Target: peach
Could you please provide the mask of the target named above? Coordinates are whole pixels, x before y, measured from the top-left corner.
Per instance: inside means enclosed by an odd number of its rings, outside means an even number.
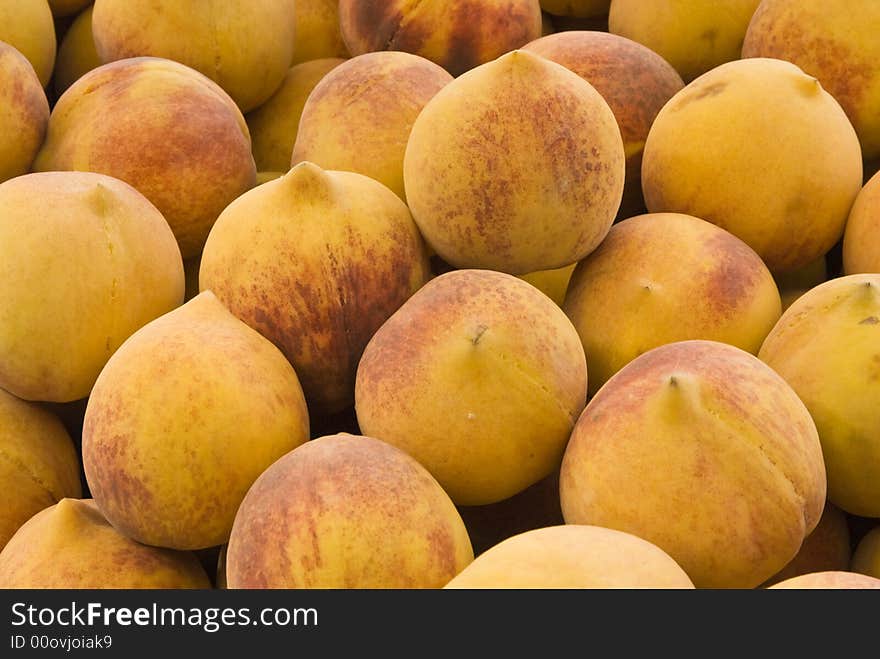
[[[764,583],[762,588],[793,577],[816,572],[849,570],[852,553],[851,538],[846,513],[827,501],[824,510],[817,526],[805,539],[796,556],[779,572]]]
[[[102,371],[87,402],[82,439],[83,466],[89,488],[100,511],[119,532],[139,542],[172,549],[198,550],[227,542],[235,514],[249,487],[272,462],[309,439],[308,411],[296,373],[274,345],[231,315],[211,292],[205,292],[141,328],[118,349]]]
[[[296,24],[295,0],[153,0],[149,2],[132,2],[128,0],[96,0],[94,5],[93,30],[96,49],[103,62],[146,56],[171,59],[191,67],[217,83],[238,105],[242,112],[248,112],[265,102],[277,89],[292,63]]]
[[[832,279],[808,291],[789,307],[766,338],[758,356],[782,376],[797,393],[811,413],[819,432],[827,471],[829,500],[850,514],[868,517],[880,517],[880,437],[876,431],[880,420],[880,353],[877,348],[880,337],[880,274],[855,274]]]
[[[45,138],[49,119],[49,105],[45,92],[30,63],[19,51],[0,40],[0,134],[4,135],[0,143],[0,183],[28,172]]]
[[[201,290],[211,290],[235,315],[279,346],[300,377],[311,412],[330,413],[341,411],[353,403],[355,373],[360,355],[371,336],[430,276],[425,246],[405,204],[384,185],[359,173],[326,171],[309,161],[296,166],[279,179],[262,184],[232,203],[221,215],[210,234],[200,261],[199,280]]]
[[[25,400],[67,402],[86,397],[105,363],[124,340],[143,325],[178,306],[184,298],[184,273],[180,253],[171,230],[162,215],[142,194],[124,182],[108,176],[85,172],[49,172],[23,175],[0,184],[0,387]]]
[[[820,0],[763,0],[751,19],[742,48],[742,58],[769,57],[790,61],[817,78],[823,86],[841,105],[850,119],[860,139],[865,160],[880,157],[880,40],[876,39],[880,22],[880,5],[874,0],[853,0],[843,3],[831,3]]]
[[[611,226],[621,202],[625,172],[625,155],[621,134],[611,108],[591,84],[565,67],[526,50],[517,50],[472,70],[449,83],[428,102],[413,125],[404,160],[404,180],[408,204],[425,239],[442,259],[455,267],[500,270],[514,275],[560,268],[582,259],[602,241]]]
[[[483,505],[497,502],[514,495],[551,474],[557,468],[575,420],[586,402],[587,366],[577,332],[560,308],[538,289],[514,276],[487,270],[455,270],[430,280],[374,333],[359,362],[355,384],[355,408],[361,432],[393,444],[411,454],[431,472],[458,505]]]
[[[755,355],[781,315],[780,295],[771,274],[758,255],[742,241],[723,229],[695,217],[673,213],[639,215],[615,224],[601,245],[577,265],[571,277],[562,307],[578,331],[590,369],[590,395],[594,394],[613,374],[642,353],[664,344],[691,339],[703,339],[728,343]]]
[[[0,553],[0,588],[9,589],[211,589],[211,582],[194,553],[145,546],[122,535],[108,523],[92,500],[66,498],[35,515],[23,525]]]
[[[577,263],[573,263],[558,269],[538,271],[517,276],[533,285],[559,305],[562,306],[569,283]]]
[[[761,0],[726,0],[720,9],[716,0],[612,0],[609,10],[609,31],[641,43],[657,53],[675,67],[686,83],[722,64],[739,59],[744,38],[751,18]]]
[[[601,588],[624,589],[694,589],[692,581],[672,557],[655,545],[631,534],[598,526],[567,524],[530,530],[511,537],[485,551],[446,584],[445,589],[597,589]]]
[[[880,588],[880,579],[866,575],[848,571],[825,571],[796,576],[768,587],[774,589],[876,589]]]
[[[308,61],[292,67],[272,97],[245,117],[248,125],[254,158],[258,172],[285,172],[291,167],[291,156],[297,135],[303,108],[310,93],[323,77],[345,60],[337,58],[329,58]]]
[[[858,542],[852,555],[849,567],[851,571],[870,576],[880,579],[880,526],[875,526],[866,533]]]
[[[132,58],[100,66],[79,78],[58,100],[50,116],[48,135],[33,165],[36,171],[70,170],[95,171],[119,178],[134,186],[157,206],[173,229],[184,259],[198,254],[216,217],[230,202],[254,185],[256,172],[247,124],[232,99],[208,78],[182,64],[161,58]]]
[[[625,218],[644,212],[640,178],[642,153],[651,125],[664,104],[685,85],[674,68],[659,55],[641,44],[621,36],[597,31],[574,30],[561,32],[531,42],[522,48],[561,64],[576,73],[593,85],[610,107],[621,131],[626,157],[625,187],[619,216]]]
[[[53,85],[56,96],[60,97],[73,83],[85,74],[103,64],[96,50],[92,32],[92,21],[93,5],[76,16],[62,38],[58,50],[53,79]]]
[[[759,254],[773,273],[781,273],[803,267],[826,253],[842,238],[848,213],[862,185],[862,159],[858,139],[842,108],[820,83],[793,64],[776,59],[752,58],[723,64],[688,84],[663,107],[651,127],[643,154],[642,183],[647,209],[652,212],[670,211],[693,215],[718,225],[742,239]]]
[[[849,214],[843,235],[843,265],[845,274],[880,273],[880,171],[871,177],[858,194]]]
[[[52,76],[57,50],[56,35],[52,12],[47,0],[0,0],[0,41],[5,42],[19,51],[31,64],[43,88],[47,87]]]
[[[646,352],[619,371],[593,397],[577,421],[565,451],[560,474],[560,500],[565,523],[598,525],[630,533],[661,547],[685,570],[697,588],[753,588],[764,582],[793,559],[807,536],[818,524],[826,498],[826,477],[817,430],[804,404],[780,376],[753,355],[733,346],[713,341],[696,340],[671,343]]]
[[[334,68],[317,83],[305,102],[299,124],[290,164],[310,161],[326,169],[358,172],[378,180],[406,201],[403,167],[405,151],[414,122],[423,108],[452,78],[444,69],[424,58],[404,52],[376,52],[354,57]]]
[[[295,0],[295,39],[291,66],[314,60],[330,58],[339,59],[348,59],[350,55],[341,34],[339,16],[339,0]]]
[[[56,415],[36,404],[23,401],[0,389],[0,481],[5,489],[4,504],[0,511],[0,550],[23,524],[40,511],[67,497],[78,498],[82,495],[79,458],[69,433]]]
[[[236,516],[225,558],[227,587],[231,589],[378,588],[440,588],[474,560],[468,533],[452,501],[433,477],[417,461],[399,449],[370,437],[342,433],[316,438],[279,459],[260,476],[248,492]]]
[[[357,55],[384,50],[404,51],[424,57],[438,64],[455,76],[495,59],[541,36],[542,16],[539,0],[423,0],[417,3],[406,0],[339,0],[339,19],[343,39],[351,54]]]

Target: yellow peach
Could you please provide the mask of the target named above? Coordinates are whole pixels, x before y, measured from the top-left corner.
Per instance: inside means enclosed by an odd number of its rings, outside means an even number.
[[[595,393],[613,374],[642,353],[664,344],[692,339],[704,339],[728,343],[755,355],[781,315],[780,295],[770,272],[757,254],[742,241],[723,229],[695,217],[673,213],[657,213],[639,216],[616,223],[600,246],[577,265],[571,277],[562,307],[579,333],[590,369],[590,394]]]
[[[306,588],[440,588],[474,560],[468,533],[453,503],[435,479],[412,457],[392,446],[370,437],[344,433],[316,438],[280,458],[261,475],[248,492],[236,516],[225,558],[226,581],[229,589]]]
[[[558,466],[571,430],[586,401],[587,365],[576,331],[561,309],[538,289],[514,276],[487,270],[454,270],[430,280],[374,333],[359,362],[355,384],[355,408],[360,429],[366,434],[400,447],[421,462],[459,505],[483,505],[509,498],[552,473]]]
[[[205,292],[140,329],[117,350],[102,371],[87,402],[82,437],[83,466],[89,489],[100,511],[119,532],[139,542],[172,549],[193,550],[217,546],[228,540],[235,514],[249,487],[272,462],[309,439],[308,411],[296,373],[274,345],[231,315],[211,292]]]
[[[463,74],[444,87],[428,102],[413,125],[404,160],[404,178],[407,201],[424,238],[443,260],[458,268],[485,268],[516,274],[561,268],[583,258],[600,244],[611,226],[621,201],[625,174],[625,155],[620,130],[609,106],[592,85],[565,67],[526,50],[517,50]]]
[[[753,58],[723,64],[688,84],[663,107],[651,127],[643,154],[642,183],[647,209],[652,212],[670,211],[690,214],[718,225],[742,239],[759,254],[773,273],[780,273],[803,267],[826,253],[842,238],[848,213],[862,185],[862,159],[858,139],[842,108],[817,80],[789,62],[764,58]]]
[[[336,58],[328,58],[309,61],[293,66],[288,72],[277,91],[264,103],[246,116],[252,143],[252,149],[258,173],[269,172],[285,172],[291,167],[291,156],[297,135],[303,108],[310,93],[323,77],[345,60]],[[266,181],[258,179],[257,184]]]
[[[848,513],[868,517],[880,517],[880,437],[876,432],[880,419],[880,352],[877,347],[880,336],[880,274],[855,274],[832,279],[806,292],[788,308],[763,343],[758,356],[783,377],[808,407],[818,429],[827,470],[829,500]]]
[[[290,161],[291,166],[309,160],[325,169],[357,172],[371,177],[385,185],[406,201],[403,166],[405,153],[413,125],[423,108],[452,78],[443,68],[424,58],[404,52],[376,52],[354,57],[329,71],[314,87],[304,104]]]
[[[563,458],[560,476],[560,499],[565,523],[598,525],[634,534],[662,548],[685,570],[697,588],[753,588],[764,582],[794,558],[806,537],[818,524],[826,498],[826,475],[817,430],[803,402],[778,374],[751,354],[728,344],[699,340],[670,343],[642,354],[614,375],[590,401],[576,423]]]

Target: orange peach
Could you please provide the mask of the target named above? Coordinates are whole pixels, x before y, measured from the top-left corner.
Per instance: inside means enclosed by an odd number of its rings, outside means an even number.
[[[314,87],[303,106],[290,165],[310,161],[325,169],[357,172],[371,177],[384,184],[405,201],[404,176],[404,156],[413,125],[423,108],[452,78],[443,68],[424,58],[404,52],[375,52],[354,57],[329,71]]]
[[[383,50],[404,51],[422,56],[438,64],[455,76],[492,60],[541,36],[542,16],[539,0],[423,0],[417,3],[406,0],[339,0],[339,19],[343,38],[351,54],[356,55]]]
[[[370,437],[342,433],[313,439],[279,459],[260,476],[248,492],[236,516],[225,557],[226,583],[230,589],[305,588],[441,588],[474,559],[466,528],[451,500],[434,478],[415,459],[395,447]]]
[[[740,239],[709,222],[687,215],[672,213],[657,213],[637,216],[615,224],[601,245],[578,264],[571,277],[562,307],[579,333],[590,370],[590,394],[595,393],[613,374],[642,353],[664,344],[691,339],[705,339],[728,343],[755,355],[781,315],[780,295],[770,272],[757,254]]]
[[[195,554],[147,546],[131,540],[114,529],[101,514],[93,500],[66,498],[35,515],[23,525],[0,553],[0,588],[11,589],[211,589],[211,582]]]
[[[49,105],[45,92],[30,63],[19,51],[0,40],[0,134],[4,135],[0,143],[0,183],[28,172],[45,138],[49,119]]]
[[[134,58],[103,65],[81,76],[59,99],[50,116],[48,135],[33,165],[36,171],[69,170],[95,171],[122,179],[142,192],[161,211],[176,236],[184,259],[199,253],[215,219],[230,202],[255,184],[256,170],[246,121],[233,101],[220,87],[198,72],[179,63],[159,58]]]
[[[212,230],[202,255],[199,273],[200,290],[211,290],[235,315],[278,345],[298,372],[311,412],[329,413],[341,411],[353,403],[355,373],[360,355],[373,333],[429,278],[429,266],[424,244],[405,204],[384,185],[361,174],[323,170],[309,161],[296,166],[280,178],[254,188],[225,209]],[[241,245],[250,245],[244,253]]]
[[[561,65],[526,50],[516,50],[466,73],[449,83],[428,102],[413,125],[404,159],[404,179],[407,201],[424,238],[443,260],[458,268],[493,269],[516,275],[560,268],[580,260],[596,248],[609,231],[621,202],[625,173],[625,154],[620,129],[609,105],[590,83]]]
[[[811,416],[792,388],[768,366],[742,349],[718,342],[698,340],[672,343],[646,352],[619,371],[593,397],[578,420],[566,448],[560,472],[560,499],[565,523],[598,525],[631,533],[662,548],[685,570],[697,588],[753,588],[764,582],[793,559],[807,536],[818,524],[826,498],[826,478],[821,445]]]
[[[130,58],[147,56],[171,59],[195,69],[217,83],[238,105],[242,112],[248,112],[266,101],[277,89],[291,65],[296,35],[295,0],[152,0],[148,2],[132,2],[128,0],[95,0],[92,28],[97,52],[104,63]]]
[[[558,466],[575,420],[586,402],[587,366],[576,330],[560,308],[538,289],[514,276],[487,270],[454,270],[429,281],[374,333],[359,362],[355,385],[355,407],[360,430],[409,452],[433,474],[458,505],[483,505],[505,500],[551,474]]]
[[[140,329],[117,350],[102,371],[89,398],[85,414],[82,439],[83,466],[89,489],[100,511],[118,531],[138,542],[173,549],[194,550],[217,546],[227,542],[236,512],[252,482],[275,460],[309,439],[308,411],[296,373],[276,347],[232,315],[211,292],[205,292]]]

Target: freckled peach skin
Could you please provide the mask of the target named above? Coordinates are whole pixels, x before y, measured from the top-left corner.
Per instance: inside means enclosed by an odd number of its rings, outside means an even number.
[[[880,4],[872,0],[851,0],[843,3],[818,0],[763,0],[751,19],[742,48],[742,58],[771,57],[790,61],[817,78],[824,88],[836,98],[849,117],[861,141],[864,158],[868,160],[880,156],[880,41],[876,38],[880,22]]]
[[[569,30],[533,41],[522,48],[561,64],[579,75],[595,87],[613,111],[622,135],[626,157],[626,182],[618,217],[626,218],[645,212],[640,179],[642,151],[653,121],[666,102],[685,85],[674,68],[659,55],[648,48],[627,38],[599,31]]]
[[[0,481],[5,489],[4,504],[0,509],[0,550],[21,526],[36,513],[66,497],[79,498],[81,494],[80,467],[76,448],[64,426],[55,414],[33,403],[23,401],[0,389]]]
[[[248,492],[237,514],[226,553],[226,582],[230,589],[306,588],[440,588],[474,559],[471,544],[465,527],[453,503],[434,478],[417,461],[399,449],[370,437],[345,434],[318,437],[285,455],[263,473]]]
[[[353,56],[383,50],[403,51],[422,56],[438,64],[455,76],[494,59],[541,36],[542,22],[539,0],[424,0],[414,3],[407,0],[339,0],[339,21],[344,42]]]
[[[361,432],[392,444],[411,454],[431,472],[458,505],[485,505],[509,498],[552,473],[557,468],[572,427],[586,400],[587,366],[577,332],[559,307],[536,288],[512,275],[486,270],[455,270],[430,280],[374,333],[359,363],[355,385],[355,407]]]
[[[304,161],[282,177],[259,186],[229,205],[215,224],[202,255],[199,276],[201,290],[211,290],[239,318],[278,345],[298,373],[312,414],[339,412],[353,403],[355,373],[360,356],[371,335],[429,278],[429,267],[424,244],[405,204],[381,183],[357,173],[324,170],[312,163]],[[252,246],[243,254],[241,245]]]
[[[174,232],[184,259],[198,254],[216,217],[230,202],[254,185],[256,172],[246,121],[230,97],[217,85],[198,72],[172,60],[146,57],[127,59],[100,66],[79,78],[58,100],[50,117],[47,137],[33,165],[35,171],[72,170],[95,171],[119,178],[135,187],[161,211]]]
[[[404,180],[408,205],[426,241],[443,260],[458,268],[486,268],[516,275],[560,268],[580,260],[598,246],[610,228],[621,202],[625,172],[625,154],[619,127],[607,103],[590,83],[561,65],[526,50],[516,50],[459,76],[436,94],[423,109],[414,123],[404,158]]]
[[[662,548],[685,570],[697,588],[754,588],[780,570],[796,555],[805,538],[818,524],[826,498],[826,475],[817,430],[804,404],[779,375],[751,354],[724,343],[700,340],[671,343],[654,349],[633,360],[609,380],[590,401],[577,422],[565,451],[560,474],[560,499],[565,523],[597,525],[631,533]]]
[[[114,354],[101,373],[87,402],[82,439],[83,465],[89,488],[100,511],[118,531],[141,543],[174,549],[193,550],[217,546],[227,542],[235,514],[250,485],[272,462],[309,439],[308,411],[296,373],[275,346],[233,316],[211,292],[203,292],[177,309],[153,321],[131,336]]]
[[[780,295],[770,272],[757,254],[740,239],[713,224],[691,216],[673,213],[658,213],[637,216],[615,224],[601,245],[578,264],[571,277],[562,307],[576,328],[583,344],[590,370],[590,394],[594,394],[610,377],[637,356],[663,344],[692,339],[703,339],[724,342],[755,354],[781,315]]]
[[[49,119],[49,104],[45,93],[31,65],[25,57],[13,47],[0,41],[0,134],[4,135],[0,143],[0,183],[11,178],[27,173],[45,137]]]
[[[451,76],[439,66],[424,58],[404,52],[377,52],[354,57],[329,71],[314,87],[303,107],[290,164],[309,161],[325,169],[357,172],[378,180],[406,201],[403,168],[404,156],[413,124],[421,111],[433,96],[452,80]]]
[[[145,546],[122,535],[108,523],[92,500],[66,498],[35,515],[21,528],[0,553],[0,588],[17,589],[211,589],[211,583],[195,554]]]

